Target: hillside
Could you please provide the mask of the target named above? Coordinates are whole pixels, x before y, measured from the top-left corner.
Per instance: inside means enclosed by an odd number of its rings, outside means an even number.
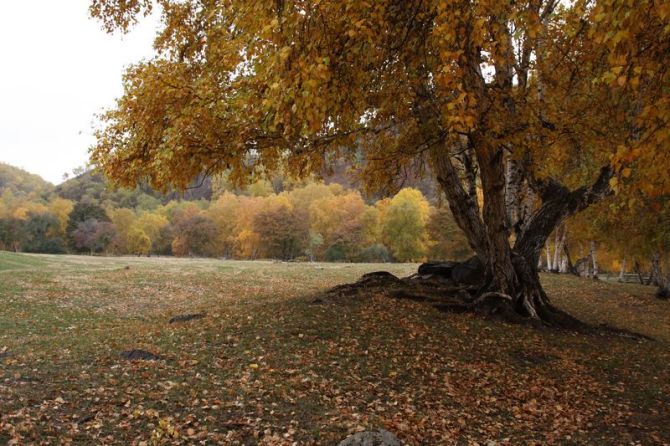
[[[54,186],[40,177],[39,175],[33,174],[19,168],[0,162],[0,195],[9,190],[14,196],[19,197],[32,198],[36,199],[43,198],[54,190]]]
[[[194,187],[181,193],[172,191],[165,194],[154,190],[150,187],[145,185],[138,186],[134,189],[120,188],[115,188],[99,173],[92,170],[88,170],[56,186],[55,192],[58,196],[75,202],[86,201],[109,204],[115,207],[130,208],[142,207],[149,208],[177,199],[188,201],[204,199],[209,201],[212,196],[212,184],[210,179],[194,182]]]

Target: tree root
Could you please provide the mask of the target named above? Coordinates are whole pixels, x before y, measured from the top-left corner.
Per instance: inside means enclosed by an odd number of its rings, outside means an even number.
[[[316,297],[319,302],[341,302],[346,300],[363,298],[376,294],[398,299],[405,299],[430,304],[441,312],[459,314],[470,313],[479,315],[487,319],[508,323],[528,325],[537,328],[548,328],[574,331],[588,334],[613,335],[639,340],[652,340],[648,336],[604,325],[594,326],[581,321],[568,313],[552,305],[542,296],[531,294],[523,298],[530,299],[537,299],[532,307],[535,312],[530,314],[519,307],[520,299],[503,293],[491,291],[483,292],[475,287],[459,285],[442,277],[414,275],[404,278],[399,278],[390,273],[382,271],[363,275],[357,282],[337,286]]]

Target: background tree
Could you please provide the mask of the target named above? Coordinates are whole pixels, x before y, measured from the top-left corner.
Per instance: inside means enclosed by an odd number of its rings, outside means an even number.
[[[69,215],[68,223],[66,228],[67,232],[68,242],[71,248],[75,250],[88,251],[98,251],[98,244],[93,241],[96,238],[92,236],[98,228],[99,223],[106,223],[111,221],[103,208],[96,204],[88,202],[78,202],[73,208]],[[77,235],[75,237],[75,231],[79,231]],[[84,225],[80,225],[85,222],[89,222]]]
[[[175,217],[174,230],[174,239],[172,243],[172,251],[174,255],[181,256],[206,256],[211,255],[214,248],[213,241],[216,237],[217,229],[214,223],[209,219],[200,213],[196,208],[191,207],[182,211]]]
[[[17,252],[25,236],[25,229],[24,222],[18,219],[9,217],[11,218],[0,218],[0,244],[2,249]]]
[[[263,242],[262,252],[268,257],[286,260],[291,260],[303,253],[309,240],[309,223],[296,213],[288,201],[278,200],[273,203],[269,203],[266,208],[257,213],[253,221],[253,228]]]
[[[103,252],[111,243],[115,236],[115,230],[113,224],[108,221],[101,221],[94,218],[90,218],[78,223],[76,229],[71,234],[71,238],[75,249],[80,252],[89,252],[90,254]]]
[[[316,251],[317,256],[324,252],[331,251],[330,260],[350,260],[354,258],[360,248],[362,240],[362,217],[365,211],[365,204],[359,192],[350,192],[345,194],[334,195],[313,201],[309,208],[309,218],[313,233],[319,234],[322,238],[321,250]]]
[[[457,225],[451,212],[447,207],[432,208],[426,225],[426,229],[428,233],[428,237],[431,241],[427,254],[430,259],[442,260],[446,259],[459,260],[464,260],[473,255],[466,238],[463,233]]]
[[[150,254],[152,246],[152,242],[149,236],[140,227],[134,226],[128,231],[127,238],[127,252],[137,255],[144,255],[146,256]]]
[[[243,229],[237,236],[235,242],[235,251],[237,255],[245,259],[255,260],[258,257],[261,250],[262,241],[259,234],[249,229]]]
[[[30,217],[25,225],[22,250],[26,252],[60,254],[65,252],[65,244],[61,234],[61,221],[55,215],[49,214],[35,214]]]
[[[72,201],[58,197],[54,197],[48,204],[49,212],[57,218],[58,222],[58,232],[60,236],[64,239],[67,233],[67,226],[69,219],[69,213],[74,209],[74,204]]]
[[[128,235],[132,225],[136,218],[135,212],[133,210],[126,208],[120,208],[116,209],[112,208],[106,211],[110,218],[116,229],[116,236],[112,241],[110,247],[111,251],[117,254],[122,254],[129,253],[128,240]]]
[[[214,201],[208,209],[207,214],[210,219],[214,222],[218,229],[218,233],[216,242],[217,246],[217,252],[225,258],[232,258],[234,254],[236,243],[241,230],[238,215],[240,211],[240,202],[237,196],[229,192],[225,192]]]
[[[149,247],[147,253],[164,251],[165,246],[168,241],[164,239],[166,233],[164,229],[170,224],[167,218],[159,214],[147,212],[143,212],[134,222],[129,230],[143,233],[149,239]]]
[[[418,189],[404,188],[390,202],[384,217],[382,229],[382,238],[396,259],[403,262],[421,260],[426,256],[430,243],[427,226],[430,210],[429,204]]]

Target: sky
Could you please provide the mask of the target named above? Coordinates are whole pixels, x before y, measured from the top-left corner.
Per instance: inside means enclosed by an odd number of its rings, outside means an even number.
[[[88,16],[88,0],[41,0],[21,1],[1,0],[0,8],[0,162],[4,162],[34,173],[55,184],[63,182],[63,174],[87,163],[88,149],[94,144],[93,129],[96,114],[114,105],[114,100],[122,95],[122,74],[128,65],[151,56],[157,21],[156,16],[145,19],[127,35],[105,33],[98,22]]]

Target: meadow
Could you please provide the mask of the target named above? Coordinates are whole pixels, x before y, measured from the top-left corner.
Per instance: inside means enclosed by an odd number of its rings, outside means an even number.
[[[670,303],[654,299],[652,287],[601,282],[560,275],[541,276],[553,303],[592,324],[605,324],[649,336],[653,341],[612,334],[588,334],[526,327],[485,320],[475,315],[444,313],[427,304],[374,295],[336,301],[315,300],[316,295],[334,285],[354,281],[367,271],[386,270],[403,277],[417,270],[414,264],[294,263],[205,259],[29,255],[0,252],[0,444],[122,444],[335,445],[350,432],[383,426],[409,445],[522,445],[526,444],[623,445],[670,444]],[[127,361],[119,353],[139,348],[159,355],[157,361]],[[203,319],[168,323],[173,316],[206,312]]]

